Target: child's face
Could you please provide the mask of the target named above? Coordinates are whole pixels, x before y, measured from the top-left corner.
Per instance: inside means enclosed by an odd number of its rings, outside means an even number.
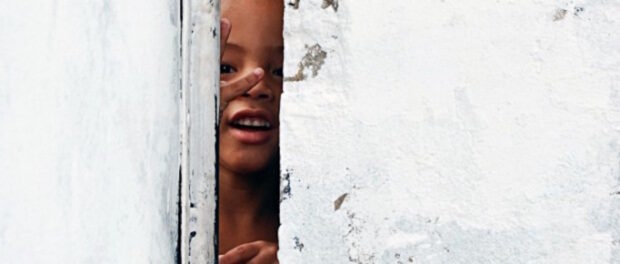
[[[260,66],[264,71],[264,76],[261,81],[251,88],[247,93],[232,100],[223,112],[220,129],[220,165],[226,169],[241,174],[249,174],[263,171],[276,160],[279,141],[279,107],[282,88],[283,41],[282,36],[283,0],[222,0],[222,17],[231,21],[232,29],[223,53],[221,80],[231,82],[245,76]],[[264,127],[265,122],[269,122],[269,128]]]

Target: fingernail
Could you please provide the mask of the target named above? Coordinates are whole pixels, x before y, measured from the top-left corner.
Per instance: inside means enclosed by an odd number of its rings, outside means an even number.
[[[256,68],[256,70],[255,68],[253,72],[256,76],[260,77],[264,74],[264,70],[260,68]]]
[[[220,25],[222,29],[223,30],[228,28],[230,24],[229,20],[224,18],[222,19],[221,20],[221,25]]]

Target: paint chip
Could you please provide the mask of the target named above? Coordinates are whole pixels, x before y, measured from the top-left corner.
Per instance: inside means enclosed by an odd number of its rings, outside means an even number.
[[[323,0],[322,6],[320,6],[324,9],[325,9],[331,6],[336,13],[337,13],[339,4],[338,5],[338,0]]]
[[[348,193],[344,193],[334,201],[334,211],[336,211],[340,208],[343,203],[345,199],[348,195]]]
[[[306,50],[306,53],[298,64],[298,69],[296,75],[291,77],[286,77],[283,81],[302,81],[306,79],[306,75],[304,73],[304,69],[310,69],[312,73],[312,77],[316,77],[319,71],[324,63],[328,53],[324,51],[319,44],[316,44],[312,46],[305,46]]]
[[[298,9],[299,8],[300,0],[293,0],[288,2],[288,6],[290,6],[294,9]]]
[[[300,253],[303,249],[304,248],[304,244],[300,242],[299,236],[298,238],[297,236],[293,238],[295,239],[294,240],[295,244],[294,249],[296,249],[300,251]]]
[[[576,16],[580,15],[579,14],[585,10],[583,7],[574,6],[576,7],[574,7],[574,11],[573,15]]]
[[[291,191],[290,181],[290,177],[293,171],[292,169],[286,169],[285,173],[282,176],[281,182],[282,181],[286,181],[286,183],[280,185],[284,185],[284,186],[281,192],[280,198],[280,202],[281,202],[291,197],[292,196]]]
[[[553,18],[553,21],[558,21],[564,19],[567,13],[567,10],[565,9],[557,9]]]

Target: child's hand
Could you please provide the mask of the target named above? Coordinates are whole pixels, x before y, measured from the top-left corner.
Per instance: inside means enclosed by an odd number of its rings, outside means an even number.
[[[220,102],[219,113],[220,121],[224,111],[228,105],[229,102],[235,98],[244,94],[254,86],[262,79],[264,75],[264,71],[260,68],[256,68],[253,72],[249,73],[241,78],[233,81],[228,82],[224,81],[220,81]]]
[[[265,241],[256,241],[254,242],[248,243],[240,245],[230,250],[223,255],[219,255],[219,263],[222,264],[278,264],[277,255],[277,244]]]
[[[219,116],[221,121],[222,114],[230,101],[239,96],[244,94],[260,81],[264,75],[264,70],[260,68],[256,68],[251,72],[240,78],[232,81],[220,81],[220,98]],[[220,59],[221,59],[225,51],[226,43],[231,31],[231,24],[227,19],[223,18],[221,22]]]

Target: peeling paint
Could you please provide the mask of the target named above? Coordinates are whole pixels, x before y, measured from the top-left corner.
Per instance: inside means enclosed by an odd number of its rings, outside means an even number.
[[[574,9],[573,15],[575,16],[579,16],[580,14],[581,13],[586,10],[585,9],[584,7],[575,6]]]
[[[334,201],[334,211],[337,211],[341,206],[348,194],[349,193],[345,193],[340,196]]]
[[[296,75],[292,77],[286,77],[284,81],[302,81],[306,79],[306,74],[303,72],[307,69],[310,69],[313,78],[317,76],[322,66],[325,62],[327,56],[327,52],[323,51],[319,44],[315,44],[311,46],[305,46],[306,50],[306,54],[302,58],[298,65],[298,69]]]
[[[338,5],[338,0],[323,0],[323,2],[321,6],[324,9],[329,8],[331,6],[336,13],[337,13],[339,4]]]
[[[553,21],[558,21],[564,19],[567,13],[567,10],[565,9],[557,9],[553,17]]]
[[[300,250],[298,251],[301,252],[303,250],[304,246],[304,244],[299,241],[301,240],[297,237],[294,238],[295,245],[294,249]]]
[[[291,169],[286,169],[286,170],[282,177],[282,181],[280,185],[283,186],[280,197],[280,202],[284,201],[292,196],[291,189],[291,175],[294,171]]]
[[[298,9],[300,4],[300,0],[291,0],[288,2],[288,6],[290,6],[294,9]]]

